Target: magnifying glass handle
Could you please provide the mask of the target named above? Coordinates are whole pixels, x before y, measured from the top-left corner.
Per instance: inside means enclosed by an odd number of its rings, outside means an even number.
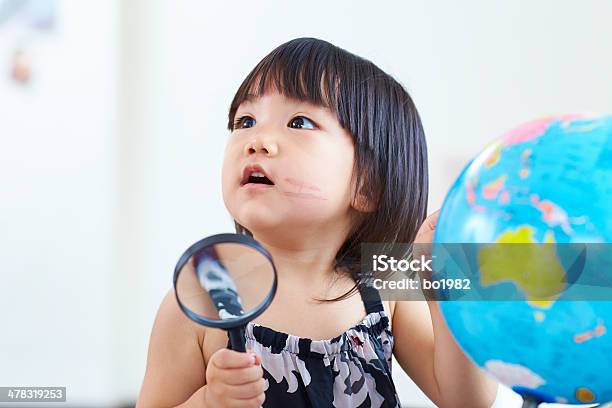
[[[237,328],[229,329],[230,346],[232,350],[242,352],[246,352],[245,343],[246,343],[245,336],[245,328],[242,326]]]

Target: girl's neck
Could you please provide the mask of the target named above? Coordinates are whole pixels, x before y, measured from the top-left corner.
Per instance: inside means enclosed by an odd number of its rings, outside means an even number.
[[[278,235],[272,237],[264,233],[253,232],[253,238],[262,244],[271,255],[280,280],[294,284],[301,285],[305,288],[320,287],[336,277],[337,273],[333,269],[337,252],[343,243],[346,235],[324,236],[320,234],[309,236],[303,233],[298,241],[294,234],[293,239],[279,239]]]

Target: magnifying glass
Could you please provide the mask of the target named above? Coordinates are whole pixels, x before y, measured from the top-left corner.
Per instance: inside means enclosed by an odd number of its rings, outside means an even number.
[[[180,258],[175,268],[173,282],[177,301],[182,311],[194,322],[210,327],[228,330],[231,349],[245,353],[245,327],[268,307],[275,295],[277,287],[277,272],[271,256],[264,247],[250,236],[230,233],[211,235],[199,241],[189,247]]]

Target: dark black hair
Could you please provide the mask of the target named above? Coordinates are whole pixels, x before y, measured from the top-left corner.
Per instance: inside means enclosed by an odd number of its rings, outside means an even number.
[[[349,292],[328,301],[342,300],[355,292],[363,281],[360,271],[361,243],[393,244],[398,243],[413,243],[419,227],[426,217],[428,189],[427,151],[423,127],[417,110],[410,96],[402,85],[371,62],[325,41],[314,38],[297,38],[280,45],[261,60],[243,81],[230,104],[227,129],[233,130],[234,116],[241,103],[247,99],[249,94],[260,96],[270,89],[274,89],[286,97],[304,101],[328,108],[336,115],[340,125],[352,135],[355,148],[355,160],[353,176],[360,193],[377,206],[373,212],[362,213],[354,220],[352,228],[336,255],[333,270],[348,272],[357,283]],[[236,232],[253,236],[251,232],[234,220]]]

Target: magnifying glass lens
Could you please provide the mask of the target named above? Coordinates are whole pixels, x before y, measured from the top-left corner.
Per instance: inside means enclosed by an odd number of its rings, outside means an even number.
[[[266,300],[275,282],[275,274],[271,261],[259,251],[247,245],[233,242],[222,242],[203,247],[193,253],[181,268],[176,279],[175,288],[177,296],[182,305],[200,318],[213,321],[225,321],[240,320],[242,316],[261,307]]]

